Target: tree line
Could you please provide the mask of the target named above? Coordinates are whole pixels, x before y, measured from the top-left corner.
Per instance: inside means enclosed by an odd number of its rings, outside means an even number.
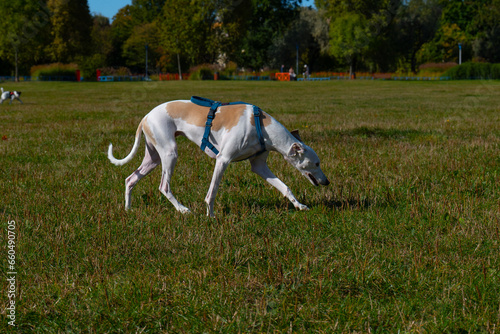
[[[240,68],[255,70],[266,68],[295,67],[298,61],[302,67],[306,63],[312,71],[340,70],[387,71],[418,71],[419,65],[427,63],[457,62],[461,47],[463,60],[483,62],[500,62],[500,0],[315,0],[315,8],[302,7],[300,0],[133,0],[131,5],[124,6],[112,19],[90,12],[87,0],[11,0],[0,5],[0,75],[29,75],[31,66],[50,63],[76,63],[83,72],[92,73],[98,68],[126,68],[135,73],[144,73],[147,49],[149,69],[153,72],[177,72],[201,64],[236,65]]]

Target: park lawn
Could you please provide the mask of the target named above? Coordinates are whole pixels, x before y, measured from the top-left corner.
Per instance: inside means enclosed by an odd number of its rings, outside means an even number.
[[[323,82],[245,82],[231,81],[100,83],[2,83],[4,89],[21,90],[24,104],[0,105],[0,213],[3,223],[0,243],[7,245],[7,221],[16,221],[16,329],[22,332],[140,332],[144,333],[251,332],[494,332],[500,330],[500,81],[397,82],[360,80]],[[156,105],[174,99],[188,99],[192,94],[223,101],[244,101],[260,106],[291,130],[299,129],[303,140],[317,152],[331,184],[327,187],[314,187],[276,153],[270,154],[269,166],[311,210],[300,213],[274,189],[251,172],[247,161],[232,164],[224,175],[215,204],[216,219],[206,217],[204,199],[215,164],[192,143],[179,137],[179,158],[172,182],[173,194],[194,213],[182,216],[159,192],[160,167],[140,182],[132,193],[132,211],[124,211],[124,179],[140,165],[144,149],[128,164],[117,168],[106,159],[107,146],[112,141],[116,158],[129,154],[137,126],[144,115]],[[9,328],[4,306],[0,314],[0,332]],[[3,246],[3,275],[7,277],[7,247]]]

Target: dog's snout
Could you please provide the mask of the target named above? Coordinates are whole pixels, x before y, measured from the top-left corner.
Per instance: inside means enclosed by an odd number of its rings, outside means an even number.
[[[322,185],[327,186],[331,183],[330,182],[327,178],[322,182],[321,183]]]

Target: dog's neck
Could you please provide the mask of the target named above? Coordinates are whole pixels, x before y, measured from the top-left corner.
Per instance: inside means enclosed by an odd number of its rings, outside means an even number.
[[[284,126],[275,120],[273,122],[269,127],[273,127],[271,131],[267,131],[267,136],[265,143],[268,150],[273,150],[278,152],[285,156],[288,155],[289,150],[292,145],[298,141]]]

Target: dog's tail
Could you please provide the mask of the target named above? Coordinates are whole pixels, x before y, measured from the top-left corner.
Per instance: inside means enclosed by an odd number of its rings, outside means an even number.
[[[138,127],[135,138],[134,144],[131,151],[128,156],[120,160],[115,158],[112,153],[113,149],[113,145],[110,143],[108,150],[108,158],[114,165],[119,166],[123,165],[127,163],[132,160],[132,159],[138,151],[140,143],[142,131],[142,120]]]
[[[4,90],[3,87],[1,87],[1,91],[3,94]]]

